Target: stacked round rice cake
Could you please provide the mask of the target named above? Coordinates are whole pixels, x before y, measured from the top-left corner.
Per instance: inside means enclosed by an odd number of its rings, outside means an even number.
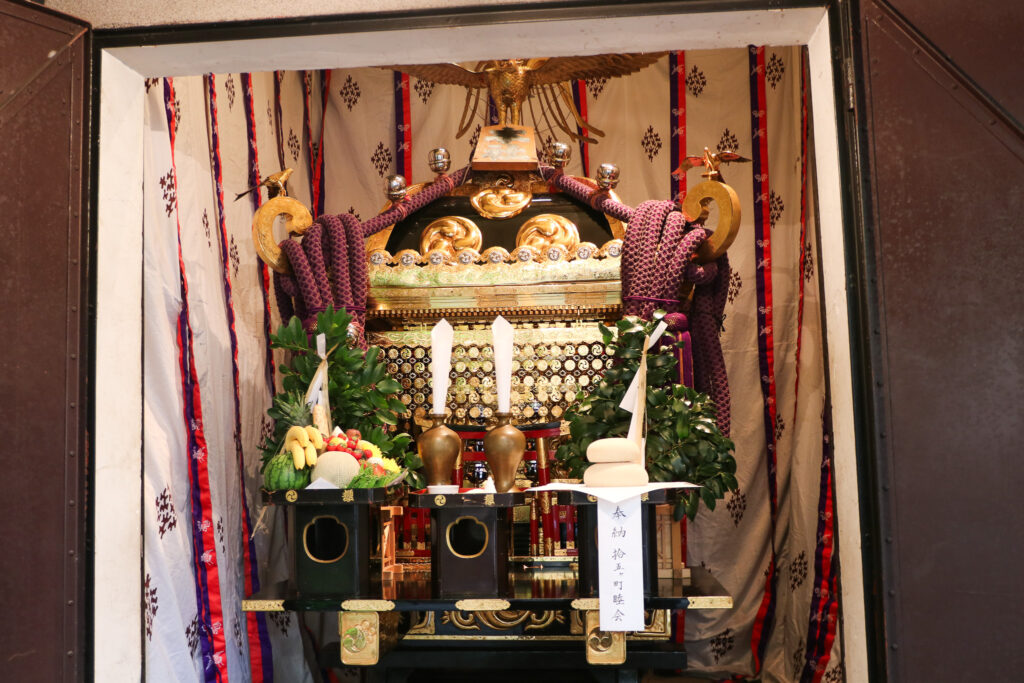
[[[624,438],[608,438],[594,441],[587,449],[586,459],[592,463],[584,473],[584,485],[597,487],[644,486],[650,481],[643,463],[643,455],[639,446],[635,441]]]

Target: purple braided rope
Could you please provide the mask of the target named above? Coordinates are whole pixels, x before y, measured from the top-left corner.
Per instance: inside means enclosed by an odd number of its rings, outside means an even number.
[[[285,295],[289,312],[288,318],[284,318],[284,313],[281,313],[282,321],[289,320],[293,316],[298,316],[300,320],[304,320],[306,316],[306,309],[300,294],[298,284],[292,275],[277,274],[275,270],[275,274],[279,276],[275,281],[275,287],[279,287],[281,292]]]
[[[311,329],[315,321],[315,315],[324,310],[319,293],[319,288],[315,281],[303,248],[299,243],[287,238],[281,242],[280,247],[289,260],[295,279],[298,283],[301,296],[296,297],[296,311],[304,309],[303,324],[307,330]]]
[[[690,324],[694,341],[693,348],[695,385],[698,390],[708,394],[715,402],[718,409],[717,422],[724,435],[729,436],[731,429],[731,414],[729,385],[719,336],[720,326],[727,296],[730,271],[727,257],[723,255],[718,260],[717,274],[710,284],[697,287],[690,316]]]
[[[661,235],[655,235],[652,241],[656,250],[653,256],[652,279],[647,293],[651,296],[674,300],[665,307],[668,312],[677,312],[679,308],[678,300],[680,284],[685,271],[685,265],[692,254],[687,253],[686,231],[687,227],[685,219],[678,211],[670,211],[661,225]],[[655,309],[653,303],[644,303],[640,315],[645,318],[649,318]],[[658,225],[651,225],[651,233],[657,232]]]
[[[274,292],[281,320],[287,322],[295,314],[291,296],[287,293],[284,281],[287,276],[285,276],[275,270],[273,272]],[[294,288],[294,280],[292,284]]]
[[[549,166],[542,165],[539,169],[542,175],[550,184],[599,210],[604,213],[624,222],[631,222],[634,211],[631,207],[614,200],[602,192]]]
[[[299,295],[298,285],[292,275],[280,275],[279,283],[282,290],[287,296],[293,298],[293,299]]]
[[[348,247],[344,224],[338,216],[324,215],[317,219],[325,224],[325,236],[331,267],[331,284],[334,294],[335,307],[342,307],[351,302],[352,298],[348,269],[349,262]]]
[[[288,238],[280,246],[292,267],[294,276],[275,276],[276,295],[281,312],[292,312],[302,319],[304,327],[309,331],[315,323],[315,316],[329,305],[346,309],[352,316],[359,345],[365,349],[365,309],[367,285],[364,238],[394,224],[448,193],[465,180],[470,170],[468,166],[440,177],[417,194],[362,224],[352,214],[321,215],[310,228],[301,244]]]
[[[718,425],[727,436],[731,428],[730,395],[718,330],[728,290],[729,267],[724,256],[715,263],[699,265],[691,261],[697,250],[707,239],[708,233],[704,228],[687,222],[678,211],[672,211],[670,202],[643,202],[634,212],[625,240],[621,269],[624,312],[648,319],[656,308],[662,307],[672,313],[680,309],[678,299],[682,283],[686,281],[696,285],[689,321],[691,331],[695,387],[713,399],[718,407]]]
[[[417,194],[410,197],[394,205],[385,212],[368,220],[362,224],[363,236],[367,237],[386,227],[399,222],[413,213],[450,192],[464,181],[470,170],[468,165],[448,175],[441,176]]]
[[[642,257],[640,250],[625,245],[620,260],[620,269],[621,289],[623,293],[631,293],[635,291],[634,276]],[[633,219],[627,232],[627,236],[634,231],[639,231],[644,228],[637,226],[646,226],[649,221],[647,220],[651,207],[642,203],[633,213]],[[624,312],[629,310],[629,303],[624,301]]]
[[[324,227],[322,221],[318,220],[312,224],[305,234],[301,244],[306,256],[321,299],[321,304],[324,308],[335,305],[324,261],[323,246]]]
[[[349,282],[350,298],[345,303],[346,308],[352,317],[357,345],[365,350],[367,346],[365,338],[365,312],[368,284],[365,247],[365,239],[362,226],[356,217],[346,213],[339,216],[344,227],[344,231],[348,241],[348,252],[349,258],[347,274]]]
[[[701,285],[709,283],[716,277],[718,270],[717,262],[711,262],[704,264],[699,264],[691,262],[686,265],[685,279],[697,285]]]
[[[622,257],[621,272],[624,276],[622,289],[625,314],[649,318],[655,309],[653,302],[630,298],[634,296],[664,298],[660,284],[668,273],[660,268],[668,268],[674,260],[674,244],[663,244],[661,234],[674,206],[673,202],[652,200],[643,203],[633,212],[633,219],[627,232]],[[670,289],[667,293],[671,298],[677,298],[678,292]],[[659,260],[659,246],[663,251],[663,256]]]
[[[349,259],[349,278],[351,295],[347,305],[356,313],[364,314],[368,285],[367,258],[362,225],[355,216],[346,213],[340,215],[348,239]]]

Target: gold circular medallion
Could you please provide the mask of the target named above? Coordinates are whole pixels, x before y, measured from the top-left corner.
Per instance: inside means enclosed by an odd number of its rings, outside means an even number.
[[[447,216],[433,221],[425,227],[421,234],[420,247],[420,253],[425,254],[436,251],[442,254],[449,259],[454,259],[458,251],[464,249],[480,250],[482,243],[482,235],[480,230],[472,220],[458,216]]]
[[[297,491],[293,490],[288,490],[285,495],[286,501],[294,503],[297,499]]]
[[[516,216],[529,206],[532,199],[532,193],[519,191],[509,187],[499,187],[495,188],[485,188],[471,197],[470,201],[475,210],[483,217],[491,219],[503,219]]]
[[[434,499],[434,503],[439,507],[443,507],[446,503],[446,497],[443,495],[437,495]]]
[[[570,253],[574,253],[576,247],[580,242],[579,232],[575,223],[565,217],[554,214],[542,214],[529,218],[520,228],[516,237],[516,247],[530,246],[542,254],[546,254],[549,248],[560,245]]]

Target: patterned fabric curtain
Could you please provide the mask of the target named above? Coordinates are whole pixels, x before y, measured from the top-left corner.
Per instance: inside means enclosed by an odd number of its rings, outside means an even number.
[[[337,638],[332,620],[241,613],[242,595],[286,578],[289,561],[281,516],[258,506],[259,444],[281,359],[269,351],[269,332],[280,325],[266,270],[255,255],[249,228],[259,195],[234,196],[282,167],[291,167],[290,193],[318,212],[351,212],[365,221],[383,207],[382,177],[401,172],[411,184],[430,180],[425,153],[438,145],[451,150],[455,168],[467,163],[476,135],[453,139],[466,91],[379,69],[215,75],[147,81],[145,257],[145,580],[147,680],[314,680],[303,650]],[[736,600],[733,610],[687,613],[684,627],[691,668],[707,674],[809,682],[842,680],[832,476],[814,198],[804,59],[799,48],[753,47],[746,49],[676,52],[633,76],[572,83],[571,92],[583,116],[608,134],[597,144],[576,143],[569,173],[588,174],[605,160],[621,166],[620,196],[633,206],[646,199],[679,197],[701,180],[696,169],[683,179],[670,175],[682,156],[710,149],[732,149],[754,161],[721,169],[744,206],[741,234],[729,252],[733,272],[722,336],[732,393],[732,414],[740,490],[687,526],[688,562],[708,568]],[[542,121],[536,126],[542,144],[559,138]]]

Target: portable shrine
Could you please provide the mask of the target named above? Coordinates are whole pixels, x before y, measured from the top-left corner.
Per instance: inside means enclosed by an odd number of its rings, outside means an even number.
[[[568,428],[581,398],[597,389],[617,360],[603,329],[633,315],[649,320],[659,307],[678,315],[663,345],[682,344],[676,363],[729,411],[724,358],[706,343],[719,337],[724,307],[738,296],[754,296],[757,269],[747,256],[737,257],[744,283],[711,272],[737,239],[764,260],[774,221],[800,204],[801,190],[773,200],[765,155],[755,151],[757,108],[749,108],[726,132],[735,137],[739,122],[751,129],[736,141],[693,115],[684,134],[683,101],[699,111],[702,71],[679,51],[645,55],[589,55],[577,66],[544,76],[546,58],[493,59],[453,73],[450,65],[396,64],[380,89],[343,74],[282,74],[265,81],[250,76],[152,82],[144,103],[148,137],[161,131],[171,145],[145,167],[177,163],[159,204],[145,203],[150,222],[191,202],[184,178],[207,158],[182,151],[205,130],[189,114],[190,103],[204,104],[207,133],[234,115],[251,123],[242,137],[220,137],[210,165],[247,183],[216,181],[221,197],[188,218],[198,227],[211,220],[209,254],[200,254],[196,235],[179,229],[183,274],[195,260],[206,264],[181,288],[197,331],[215,323],[189,292],[212,291],[203,276],[222,248],[221,269],[238,270],[236,289],[219,295],[240,311],[223,330],[247,364],[236,370],[238,403],[265,404],[245,414],[235,438],[249,448],[272,427],[259,423],[272,394],[281,395],[281,373],[301,353],[285,343],[265,341],[294,315],[311,344],[324,311],[346,309],[356,347],[380,350],[361,367],[384,374],[366,387],[396,385],[383,409],[397,416],[373,445],[402,432],[418,439],[444,424],[452,432],[436,464],[409,442],[404,451],[422,459],[421,480],[402,497],[377,487],[265,491],[269,528],[245,518],[246,553],[237,563],[259,563],[286,508],[290,565],[286,575],[270,571],[257,592],[238,580],[242,635],[249,620],[271,620],[294,656],[295,624],[305,612],[338,614],[337,640],[322,649],[322,662],[396,669],[442,667],[456,656],[480,669],[516,659],[515,667],[686,668],[687,651],[671,631],[685,610],[729,610],[736,592],[705,567],[685,567],[685,533],[669,510],[685,493],[651,490],[642,501],[641,624],[619,631],[602,622],[600,581],[598,501],[584,493],[528,490],[573,479],[558,448],[578,439]],[[407,94],[424,104],[454,82],[465,87],[445,123],[467,134],[454,140],[415,131],[412,153],[399,137],[425,119],[403,119],[369,155],[347,158],[317,138],[316,123],[263,107],[260,92],[276,83],[281,97],[314,102],[319,88],[324,131],[340,121],[332,112]],[[616,77],[650,68],[664,76],[671,127],[630,130],[629,147],[597,144],[595,103],[614,89]],[[774,52],[736,47],[737,82],[771,98],[777,73],[806,78],[798,47],[769,67]],[[503,419],[523,440],[511,470],[499,473],[485,441]],[[344,202],[317,183],[331,164],[362,169],[346,176],[346,187],[372,198],[372,208]],[[718,490],[719,519],[741,529],[747,491]],[[435,325],[450,323],[447,387],[437,396]],[[480,127],[472,156],[466,144],[485,108],[471,103],[489,87],[495,92],[495,124]],[[521,85],[527,80],[554,120],[542,128]],[[492,325],[497,318],[507,321],[513,341],[500,361]],[[260,482],[247,451],[238,477],[249,490]],[[202,550],[225,554],[213,517]],[[771,323],[770,304],[750,303],[752,321]],[[757,433],[779,439],[791,413]],[[665,229],[672,233],[679,254],[658,253]],[[201,469],[206,446],[188,441],[192,462]],[[668,173],[655,184],[645,169],[664,160]],[[588,72],[601,56],[624,72]],[[231,415],[210,418],[211,430],[230,427]],[[696,666],[707,668],[708,643],[702,643]],[[197,343],[199,366],[207,362],[201,337]],[[524,56],[548,54],[531,42]],[[231,398],[230,386],[206,394]],[[236,230],[241,213],[256,220]],[[786,93],[799,106],[800,87]],[[232,204],[230,193],[253,192]],[[626,196],[631,182],[645,189]],[[199,371],[195,384],[211,382]]]

